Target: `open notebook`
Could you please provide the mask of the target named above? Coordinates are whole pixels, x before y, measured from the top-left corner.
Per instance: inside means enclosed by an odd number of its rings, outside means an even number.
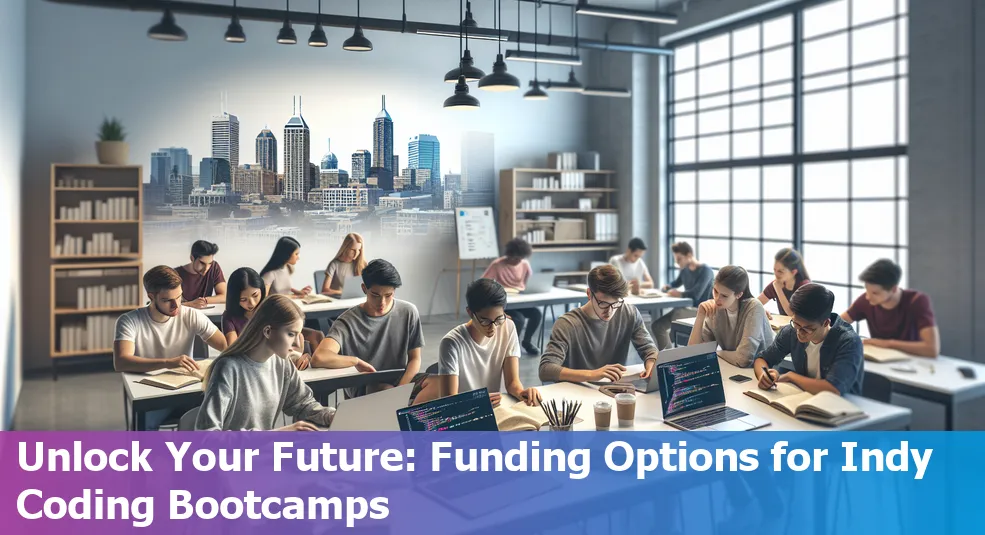
[[[785,413],[799,419],[831,427],[835,427],[867,417],[865,413],[851,402],[836,394],[829,392],[822,392],[816,395],[801,390],[796,386],[786,383],[778,383],[776,389],[772,390],[751,389],[744,393],[748,396],[768,404]]]
[[[661,298],[666,297],[666,294],[656,289],[650,288],[644,288],[640,290],[639,297],[648,298]]]
[[[873,362],[884,363],[908,360],[913,356],[904,352],[894,349],[877,347],[869,345],[864,345],[863,352],[865,359]]]
[[[540,405],[529,406],[524,402],[520,402],[510,407],[501,406],[494,408],[494,414],[496,418],[498,429],[501,431],[536,431],[548,423],[548,419]],[[576,417],[574,422],[579,423],[584,420]]]
[[[332,298],[328,296],[320,294],[315,294],[313,293],[301,298],[301,301],[305,304],[314,304],[334,302]]]
[[[200,383],[209,367],[215,359],[206,360],[196,361],[199,367],[197,371],[193,372],[189,372],[182,369],[174,369],[158,370],[150,373],[137,383],[158,387],[169,390],[176,390],[193,384]]]

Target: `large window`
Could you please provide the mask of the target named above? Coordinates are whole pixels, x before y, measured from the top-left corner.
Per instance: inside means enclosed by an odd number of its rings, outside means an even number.
[[[669,233],[673,241],[689,241],[700,259],[716,269],[728,264],[742,265],[750,274],[754,294],[772,281],[773,256],[778,249],[792,245],[802,251],[812,279],[829,287],[836,295],[836,311],[844,310],[864,290],[856,278],[863,268],[878,258],[892,258],[907,268],[907,115],[907,0],[839,0],[805,3],[675,43],[668,76]],[[670,261],[670,277],[675,277],[676,266]]]

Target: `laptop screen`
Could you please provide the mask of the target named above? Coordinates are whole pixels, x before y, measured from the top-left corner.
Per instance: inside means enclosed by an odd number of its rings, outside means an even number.
[[[397,410],[396,414],[401,431],[498,431],[497,425],[487,390],[483,388]]]
[[[712,352],[658,364],[657,369],[661,397],[663,416],[665,420],[682,413],[714,406],[725,402],[725,394],[717,354]]]

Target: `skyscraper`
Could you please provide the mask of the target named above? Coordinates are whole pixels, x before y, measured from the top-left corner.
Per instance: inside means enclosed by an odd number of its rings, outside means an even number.
[[[437,180],[440,190],[440,179],[441,175],[440,170],[440,144],[436,136],[425,134],[421,134],[411,138],[408,144],[408,167],[412,169],[430,169],[430,176],[432,180]]]
[[[198,187],[204,189],[208,189],[213,185],[224,183],[231,184],[231,166],[227,160],[220,158],[203,158],[200,163],[199,170],[199,178]]]
[[[397,174],[400,168],[399,163],[399,156],[397,155],[393,155],[392,157],[391,170],[394,174]]]
[[[338,169],[338,159],[335,154],[331,152],[331,141],[329,138],[328,143],[328,151],[322,159],[320,168],[323,170],[328,169]]]
[[[393,133],[393,122],[385,107],[385,95],[382,98],[382,108],[374,121],[373,134],[373,156],[372,167],[377,167],[384,168],[392,172],[399,171],[393,168],[393,148],[394,144]]]
[[[161,150],[162,151],[152,152],[151,157],[151,185],[156,186],[170,187],[170,177],[172,169],[171,156],[169,152]]]
[[[224,111],[223,113],[212,116],[212,158],[222,158],[230,162],[231,167],[238,167],[239,163],[239,122],[237,117]]]
[[[302,201],[306,199],[309,184],[308,180],[310,160],[310,130],[302,116],[300,109],[296,109],[294,114],[284,127],[284,189],[283,194],[285,199]]]
[[[277,151],[277,141],[272,131],[265,127],[256,137],[256,162],[260,168],[277,173],[278,166]]]
[[[179,147],[170,147],[158,149],[162,152],[167,152],[171,157],[171,167],[177,166],[179,173],[183,175],[192,175],[192,167],[191,156],[189,153],[188,149]]]
[[[320,189],[320,173],[318,165],[309,162],[308,167],[308,179],[305,195],[313,189]],[[307,194],[304,198],[307,199]]]
[[[465,132],[462,139],[461,191],[468,194],[468,200],[463,200],[463,206],[492,206],[494,199],[495,172],[494,155],[494,137],[492,133],[476,132]]]
[[[350,175],[350,180],[355,183],[365,183],[368,176],[369,171],[372,166],[372,156],[370,151],[362,149],[357,151],[352,154],[352,167]]]

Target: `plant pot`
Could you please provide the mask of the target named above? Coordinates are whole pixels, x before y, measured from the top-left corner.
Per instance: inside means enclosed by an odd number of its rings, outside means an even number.
[[[97,157],[100,164],[107,165],[125,165],[128,163],[129,151],[129,146],[127,142],[121,141],[98,141],[96,144]]]

